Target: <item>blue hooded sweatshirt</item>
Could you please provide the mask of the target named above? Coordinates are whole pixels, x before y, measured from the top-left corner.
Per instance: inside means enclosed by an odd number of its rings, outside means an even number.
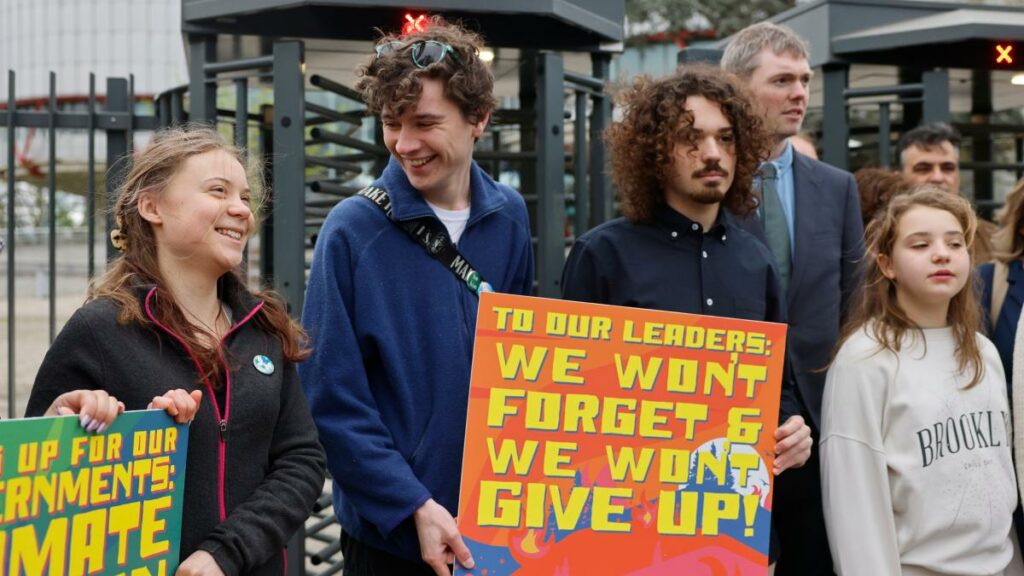
[[[368,199],[356,196],[343,201],[329,213],[317,240],[303,311],[303,322],[315,347],[312,357],[300,367],[300,377],[334,479],[334,507],[344,530],[362,543],[415,562],[422,559],[412,514],[431,497],[453,515],[457,514],[473,341],[479,297]],[[533,289],[533,253],[527,213],[521,194],[492,180],[473,161],[470,176],[470,217],[457,249],[499,293],[529,294]],[[433,212],[399,166],[393,158],[374,185],[388,190],[395,220],[435,217]]]

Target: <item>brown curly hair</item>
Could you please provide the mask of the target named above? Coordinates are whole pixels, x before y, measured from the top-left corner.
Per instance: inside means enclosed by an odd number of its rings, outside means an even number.
[[[611,160],[612,177],[621,194],[621,210],[628,219],[635,222],[650,221],[656,207],[665,203],[665,189],[674,169],[673,150],[677,143],[686,140],[693,123],[692,115],[685,111],[686,98],[698,95],[719,104],[732,127],[735,137],[736,163],[734,178],[722,204],[733,213],[745,216],[757,205],[752,188],[752,182],[761,162],[769,157],[772,140],[752,106],[745,90],[731,74],[707,65],[689,65],[680,68],[672,75],[655,80],[648,76],[639,76],[630,88],[619,94],[617,101],[624,109],[624,117],[606,130],[605,139]]]
[[[379,57],[375,54],[356,71],[360,78],[356,87],[361,92],[369,113],[379,116],[386,106],[393,115],[401,116],[407,108],[416,104],[422,91],[422,79],[440,80],[444,88],[444,96],[456,104],[468,122],[477,123],[495,109],[497,102],[493,95],[494,78],[490,69],[478,56],[484,45],[482,38],[458,24],[449,24],[436,14],[430,18],[424,30],[403,36],[383,33],[376,46],[397,42],[408,46],[419,41],[433,40],[452,46],[456,57],[449,56],[424,68],[419,68],[413,61],[407,48],[387,53]]]
[[[909,191],[914,187],[914,183],[898,172],[894,172],[888,169],[869,167],[856,170],[854,176],[859,194],[863,222],[866,227],[875,215],[885,209],[891,197]]]

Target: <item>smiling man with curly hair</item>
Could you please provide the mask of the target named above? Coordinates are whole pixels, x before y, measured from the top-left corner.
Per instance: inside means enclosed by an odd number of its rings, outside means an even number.
[[[303,320],[316,349],[299,371],[332,473],[335,510],[342,527],[341,544],[346,576],[449,576],[454,562],[473,569],[472,553],[463,541],[453,518],[457,511],[472,354],[479,294],[489,289],[502,293],[531,294],[533,283],[533,250],[526,206],[520,193],[492,179],[473,159],[474,144],[483,134],[496,104],[491,69],[479,56],[484,46],[480,36],[463,26],[432,17],[424,30],[402,36],[383,35],[358,71],[360,91],[370,113],[381,119],[383,140],[391,159],[375,183],[337,205],[327,216],[317,240],[306,293]]]
[[[575,242],[563,271],[563,297],[574,300],[762,321],[785,322],[785,307],[777,273],[767,246],[737,225],[734,214],[749,215],[758,204],[751,183],[761,161],[767,157],[772,142],[744,91],[729,74],[713,67],[691,65],[657,81],[643,76],[619,96],[625,115],[606,132],[614,180],[620,191],[624,216],[588,231]],[[784,387],[774,473],[802,466],[810,454],[810,431],[800,415],[800,404],[787,377]]]

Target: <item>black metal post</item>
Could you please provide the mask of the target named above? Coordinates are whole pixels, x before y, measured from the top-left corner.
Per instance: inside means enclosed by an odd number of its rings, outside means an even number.
[[[236,95],[235,128],[234,138],[235,140],[235,146],[244,151],[248,150],[248,123],[249,119],[248,108],[248,82],[247,78],[239,78],[235,80]]]
[[[111,208],[116,204],[118,190],[127,173],[130,163],[127,122],[123,120],[117,125],[118,118],[111,115],[108,120],[116,126],[106,129],[107,151],[106,157],[108,170],[106,180],[107,206]],[[108,78],[106,85],[107,100],[106,105],[106,112],[127,112],[130,106],[128,84],[126,78]],[[110,241],[109,232],[116,226],[112,209],[108,209],[106,219],[106,249],[107,261],[112,260],[117,254],[117,250]]]
[[[614,213],[614,195],[609,182],[606,169],[607,159],[603,138],[603,132],[612,119],[612,103],[607,93],[592,96],[592,108],[590,120],[590,214],[589,227],[596,226],[612,218]],[[604,53],[595,53],[591,55],[593,76],[604,81],[609,80],[611,55]]]
[[[530,147],[536,154],[538,139],[536,135],[539,128],[536,124],[538,79],[537,67],[539,63],[537,51],[525,50],[520,53],[519,82],[519,100],[520,112],[515,121],[519,123],[520,149]],[[526,201],[533,237],[535,241],[539,235],[539,219],[537,203],[528,199],[536,197],[537,175],[537,162],[520,162],[516,164],[520,184],[519,191]],[[535,249],[540,249],[535,243]]]
[[[265,168],[264,176],[267,182],[275,182],[273,155],[273,134],[274,110],[272,106],[264,104],[261,108],[261,119],[259,129],[259,153]],[[265,217],[260,228],[260,278],[266,282],[274,277],[274,260],[273,256],[274,234],[274,220],[270,217]],[[262,205],[263,214],[274,214],[274,197],[271,193],[264,198]]]
[[[189,35],[188,39],[190,55],[189,63],[190,120],[194,122],[202,122],[212,124],[216,121],[216,83],[206,83],[207,75],[205,71],[206,65],[212,63],[216,60],[216,36],[198,35]]]
[[[1024,165],[1024,138],[1019,136],[1014,138],[1015,152],[1015,162],[1020,165]],[[1018,168],[1016,171],[1016,179],[1019,180],[1024,177],[1024,169]]]
[[[986,126],[990,124],[993,110],[992,80],[990,70],[972,70],[971,111],[970,122],[975,125]],[[984,200],[992,200],[994,196],[994,175],[992,169],[974,169],[973,174],[973,197],[975,201]],[[991,132],[986,130],[982,133],[976,133],[971,137],[972,161],[983,163],[993,161],[993,145]]]
[[[903,103],[902,110],[902,119],[901,132],[905,132],[919,125],[923,116],[923,103],[919,100],[912,100]],[[922,70],[916,68],[900,67],[898,73],[899,84],[920,84],[922,81]]]
[[[891,148],[891,108],[889,102],[884,102],[879,105],[879,165],[883,168],[888,168],[892,165]]]
[[[562,55],[558,53],[544,52],[537,55],[537,132],[536,136],[537,160],[536,188],[538,197],[537,204],[537,219],[538,242],[537,251],[538,295],[544,297],[557,297],[561,296],[560,281],[565,251],[564,227],[566,218],[564,185],[563,178],[565,162],[564,111],[563,85],[564,69]]]
[[[87,205],[88,223],[87,231],[87,261],[88,277],[90,281],[95,275],[95,242],[96,220],[95,145],[96,117],[96,103],[95,74],[90,73],[89,77],[88,124],[88,129],[87,189]]]
[[[586,231],[590,218],[590,204],[589,191],[587,185],[587,157],[586,126],[587,94],[582,91],[576,91],[575,97],[574,139],[573,148],[574,186],[574,238]]]
[[[273,234],[272,246],[262,246],[265,255],[267,247],[272,249],[274,261],[274,287],[285,299],[293,317],[298,318],[301,314],[305,284],[305,225],[304,221],[305,181],[305,123],[303,61],[303,43],[296,41],[274,42],[273,53],[273,77],[274,97],[273,120],[273,146],[276,152],[273,163],[273,183],[274,205],[270,218],[277,233]],[[290,539],[287,548],[288,576],[302,576],[305,571],[305,552],[304,529],[300,528]]]
[[[52,70],[49,74],[48,119],[48,160],[47,164],[48,210],[48,301],[49,323],[49,341],[52,345],[56,335],[56,191],[56,123],[57,115],[56,74]]]
[[[271,215],[275,231],[272,248],[274,256],[274,286],[288,302],[292,316],[298,317],[301,313],[304,291],[304,236],[305,155],[304,150],[304,84],[302,68],[303,44],[295,40],[274,43],[274,120],[273,127],[274,165],[273,181],[274,209]]]
[[[17,115],[15,84],[15,72],[11,69],[8,73],[7,144],[7,266],[7,335],[8,353],[7,357],[8,395],[8,418],[16,418],[15,355],[15,327],[16,321],[14,305],[15,299],[15,229],[16,225],[15,202],[16,189],[15,184],[15,151],[16,137],[15,130]]]
[[[923,97],[923,122],[929,123],[934,122],[950,122],[950,104],[949,75],[947,70],[943,69],[937,69],[922,73],[922,82],[924,86]]]
[[[848,83],[849,65],[825,65],[824,70],[824,82],[823,161],[843,170],[848,168],[848,137],[849,131],[846,101],[844,93]]]

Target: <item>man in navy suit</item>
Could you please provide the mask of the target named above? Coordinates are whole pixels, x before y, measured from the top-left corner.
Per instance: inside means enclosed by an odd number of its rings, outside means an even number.
[[[746,220],[747,227],[766,242],[777,264],[788,309],[789,329],[788,342],[799,391],[816,437],[821,425],[821,407],[826,367],[851,295],[858,282],[857,268],[863,255],[863,229],[856,186],[852,175],[795,152],[787,139],[799,133],[805,115],[811,77],[806,43],[789,29],[769,22],[750,26],[736,34],[723,55],[722,66],[745,82],[768,130],[773,134],[775,145],[768,160],[763,163],[756,182],[763,196],[757,215]],[[776,488],[774,515],[782,549],[775,575],[817,576],[834,574],[822,512],[817,442],[807,466],[781,475]]]

